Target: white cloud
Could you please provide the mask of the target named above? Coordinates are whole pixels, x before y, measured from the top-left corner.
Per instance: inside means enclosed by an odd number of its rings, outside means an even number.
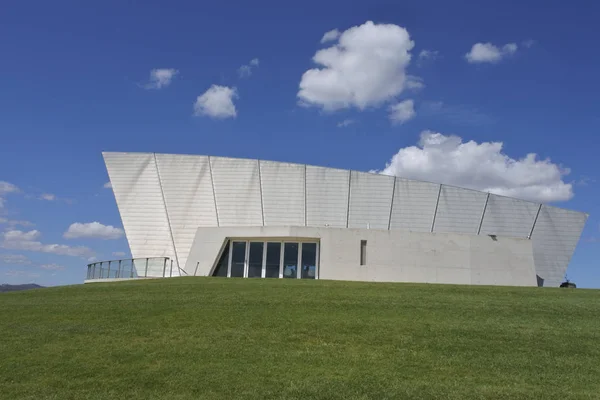
[[[56,200],[56,196],[53,194],[45,193],[40,196],[40,198],[41,200],[52,201]]]
[[[423,89],[425,86],[423,79],[417,76],[411,75],[407,75],[406,88],[411,90],[416,91]]]
[[[20,189],[15,185],[5,181],[0,181],[0,195],[2,195],[10,193],[16,193],[20,192]]]
[[[325,33],[321,39],[320,43],[325,43],[331,41],[337,40],[340,36],[341,34],[339,30],[338,29],[334,29]]]
[[[121,251],[117,252],[113,252],[112,255],[116,257],[123,257],[127,254],[124,252],[120,252]]]
[[[435,50],[430,50],[424,49],[419,52],[418,57],[418,62],[422,63],[428,61],[432,61],[438,58],[439,54],[439,52]]]
[[[30,271],[14,270],[9,270],[5,272],[6,277],[7,276],[16,277],[23,277],[36,278],[40,276],[40,274],[31,272]]]
[[[81,257],[87,257],[93,254],[92,250],[83,246],[72,247],[67,245],[51,244],[44,244],[36,240],[40,237],[40,232],[36,230],[25,232],[17,230],[9,230],[2,235],[4,239],[1,244],[2,248],[14,250],[24,250],[28,251],[50,253],[54,254]]]
[[[144,87],[147,89],[160,89],[169,86],[171,82],[175,75],[177,75],[179,71],[175,69],[153,69],[150,73],[150,81]]]
[[[238,115],[233,100],[238,97],[236,88],[221,86],[217,85],[213,85],[204,93],[198,97],[194,105],[194,116],[206,116],[219,119],[234,118]]]
[[[120,238],[124,233],[122,229],[114,227],[110,225],[106,226],[98,222],[93,222],[89,223],[74,223],[70,225],[68,229],[62,236],[67,239],[86,238],[94,238],[106,240]]]
[[[484,191],[491,193],[541,202],[566,201],[573,197],[572,185],[563,181],[564,177],[570,173],[569,169],[563,168],[547,159],[539,160],[536,154],[531,153],[520,159],[515,159],[502,152],[503,142],[486,142],[478,143],[474,141],[463,142],[460,137],[427,131],[422,131],[418,145],[402,148],[392,158],[382,173],[406,178],[436,182]]]
[[[98,261],[98,258],[94,256],[90,257],[86,260],[88,261],[86,262],[93,263]]]
[[[11,241],[30,241],[38,239],[41,235],[40,231],[34,230],[30,230],[32,231],[25,232],[18,230],[10,230],[4,233],[4,239]]]
[[[53,263],[49,264],[44,264],[40,265],[40,268],[47,270],[61,271],[66,269],[64,268],[66,267]]]
[[[377,24],[369,21],[361,25],[350,28],[341,34],[337,43],[330,47],[317,51],[312,60],[321,67],[307,70],[301,77],[298,95],[299,103],[304,106],[317,106],[329,111],[345,108],[355,107],[362,110],[371,106],[376,106],[392,99],[404,90],[406,83],[406,70],[411,58],[410,51],[414,44],[410,39],[408,31],[400,26],[389,24]]]
[[[4,208],[5,201],[4,197],[6,194],[15,193],[20,193],[20,189],[15,185],[5,181],[0,181],[0,209]]]
[[[0,254],[0,262],[4,264],[19,265],[30,265],[32,262],[25,255],[19,254]]]
[[[112,189],[112,183],[109,181],[110,182],[106,182],[103,186],[103,188],[108,189]]]
[[[337,124],[337,127],[342,128],[340,127],[345,127],[350,126],[350,125],[355,123],[356,122],[352,119],[345,119]]]
[[[239,77],[242,78],[248,77],[253,74],[253,69],[258,67],[259,65],[259,58],[255,58],[250,61],[248,65],[243,65],[239,67],[238,72]]]
[[[0,224],[6,224],[10,226],[11,227],[19,226],[28,227],[35,226],[32,222],[24,220],[11,220],[6,218],[0,217]]]
[[[414,109],[414,101],[409,99],[392,105],[389,108],[389,117],[392,122],[401,124],[415,117],[416,113]]]
[[[469,63],[496,63],[498,62],[507,56],[514,54],[517,50],[517,45],[514,43],[510,43],[505,45],[500,48],[488,42],[489,43],[477,43],[473,45],[469,53],[465,54],[465,57]]]

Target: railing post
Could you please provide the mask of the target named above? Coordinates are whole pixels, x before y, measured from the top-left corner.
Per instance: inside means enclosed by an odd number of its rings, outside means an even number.
[[[102,266],[103,262],[100,262],[100,275],[99,279],[102,279],[103,277],[103,270]]]
[[[173,264],[173,260],[171,258],[170,271],[170,277],[172,277]]]
[[[107,278],[110,278],[110,273],[111,261],[109,261],[108,264],[108,271]]]
[[[148,265],[148,258],[146,258],[145,269],[145,273],[144,277],[147,277]]]
[[[198,261],[194,272],[194,276],[196,276],[197,271],[199,264],[199,263]]]
[[[118,269],[118,274],[117,278],[121,278],[121,261],[123,260],[119,260]]]
[[[135,265],[133,259],[131,259],[130,276],[130,278],[133,278]]]
[[[163,272],[163,278],[164,278],[166,274],[166,270],[167,258],[164,259]]]

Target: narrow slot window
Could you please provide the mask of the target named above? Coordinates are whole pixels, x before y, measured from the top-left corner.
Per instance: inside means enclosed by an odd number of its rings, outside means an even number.
[[[361,240],[360,245],[360,265],[362,266],[366,265],[367,259],[367,253],[366,255],[367,247],[367,241],[365,240]]]

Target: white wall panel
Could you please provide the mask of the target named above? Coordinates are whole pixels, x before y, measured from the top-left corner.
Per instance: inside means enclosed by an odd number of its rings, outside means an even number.
[[[175,259],[174,249],[160,186],[154,157],[153,153],[117,153],[107,152],[103,155],[117,203],[130,249],[132,257],[136,258],[147,257],[169,257]]]
[[[391,219],[390,229],[395,229],[408,230],[418,232],[430,232],[432,227],[433,217],[436,205],[440,185],[432,183],[397,178],[396,180]]]
[[[262,226],[263,224],[258,164],[257,160],[225,158],[221,157],[210,157],[217,208],[217,215],[220,226]]]
[[[390,211],[394,187],[394,177],[383,175],[351,171],[350,196],[350,203],[348,227],[353,228],[388,229],[390,215]]]
[[[349,171],[343,170],[310,166],[306,166],[306,186],[307,226],[320,226],[341,227],[345,228],[347,225],[348,203],[349,181]]]
[[[181,267],[185,265],[196,231],[198,227],[218,227],[208,156],[156,154],[156,159],[171,228],[178,260]]]
[[[264,219],[265,226],[305,226],[305,165],[265,161],[260,161],[260,175],[261,179]]]
[[[543,205],[538,216],[531,238],[533,242],[533,252],[537,275],[544,280],[543,286],[558,287],[563,280],[565,273],[587,219],[587,214]]]
[[[442,185],[433,232],[451,232],[471,234],[477,234],[483,213],[487,195],[487,193],[480,192],[472,190]]]
[[[527,238],[530,234],[533,223],[539,207],[539,204],[534,203],[512,198],[490,194],[486,209],[480,234],[485,235],[492,234],[501,236],[518,237]]]

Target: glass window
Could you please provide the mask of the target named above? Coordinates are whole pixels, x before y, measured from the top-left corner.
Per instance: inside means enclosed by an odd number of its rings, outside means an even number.
[[[221,257],[218,262],[213,273],[213,277],[214,276],[226,277],[227,275],[228,264],[229,258],[229,242],[228,242],[225,247],[221,256]]]
[[[246,242],[233,242],[232,246],[231,265],[231,270],[230,277],[244,277],[245,258],[246,246]]]
[[[248,278],[261,278],[262,269],[263,249],[263,242],[250,242],[249,254],[248,265]]]
[[[367,241],[365,240],[361,240],[360,247],[360,265],[366,265],[367,259],[366,260],[367,254],[366,255],[367,246]]]
[[[266,267],[265,278],[278,278],[280,269],[281,243],[277,242],[267,242]]]
[[[283,276],[285,278],[297,278],[298,249],[298,243],[284,243],[284,253]]]
[[[301,277],[303,279],[315,279],[316,275],[316,257],[317,247],[316,243],[302,243],[302,253],[301,264],[302,262]]]

